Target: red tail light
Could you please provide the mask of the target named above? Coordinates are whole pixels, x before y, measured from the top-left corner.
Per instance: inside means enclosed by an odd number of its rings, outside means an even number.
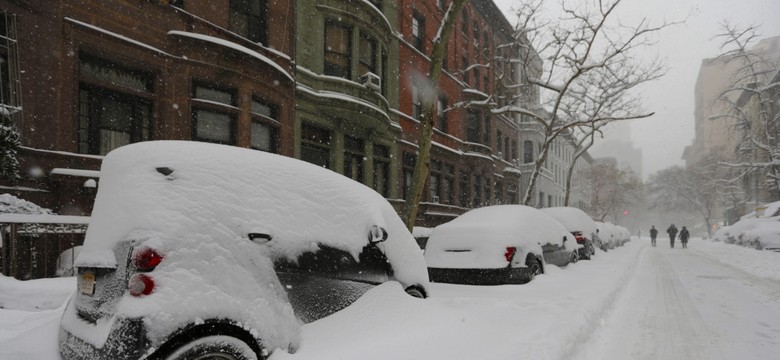
[[[579,244],[583,244],[586,242],[586,238],[584,236],[583,237],[581,232],[574,232],[573,234],[575,237],[576,242]]]
[[[131,277],[128,283],[128,290],[132,296],[137,297],[149,295],[153,292],[155,287],[155,283],[152,277],[146,274],[136,274]]]
[[[137,269],[145,271],[151,270],[155,268],[164,259],[161,255],[153,249],[147,247],[143,247],[136,250],[133,255],[133,263]]]
[[[507,262],[511,262],[517,250],[516,247],[507,247],[505,252],[504,255],[505,257]]]

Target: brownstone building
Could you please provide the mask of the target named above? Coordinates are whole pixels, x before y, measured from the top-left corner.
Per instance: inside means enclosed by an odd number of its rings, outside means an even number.
[[[194,140],[246,147],[293,156],[293,118],[295,82],[294,75],[294,2],[281,0],[147,1],[88,0],[84,1],[9,0],[0,3],[0,103],[3,113],[10,113],[21,134],[22,147],[19,153],[22,179],[18,184],[0,181],[0,191],[51,209],[59,215],[90,215],[99,179],[102,156],[115,148],[131,143],[150,140]],[[8,217],[1,221],[0,261],[2,272],[22,279],[52,276],[59,251],[82,242],[83,230],[69,225],[73,217],[50,217],[42,224],[41,217],[33,215],[23,219]],[[85,218],[75,217],[83,225]]]
[[[348,176],[374,188],[399,208],[403,203],[414,166],[421,96],[436,96],[438,108],[429,180],[418,220],[420,226],[436,226],[476,206],[519,202],[520,165],[518,119],[491,110],[522,101],[517,70],[509,60],[519,48],[511,45],[513,28],[491,0],[470,0],[460,15],[448,44],[443,76],[436,87],[426,83],[432,37],[436,34],[449,0],[356,1],[350,0],[307,1],[265,0],[124,0],[8,0],[0,3],[0,107],[12,116],[21,133],[22,145],[19,156],[23,180],[15,184],[0,180],[0,190],[52,210],[58,215],[90,215],[99,179],[100,162],[105,154],[121,145],[148,140],[196,140],[251,148],[304,159]]]
[[[519,202],[518,188],[520,177],[518,158],[518,131],[515,119],[505,115],[492,115],[491,108],[518,100],[496,79],[514,77],[515,73],[504,59],[512,55],[497,51],[510,51],[514,48],[505,46],[511,42],[512,27],[491,0],[471,0],[463,9],[448,42],[443,74],[439,82],[437,91],[427,83],[426,75],[429,65],[432,46],[431,40],[436,34],[450,1],[405,0],[400,2],[399,27],[403,38],[400,42],[400,79],[399,83],[400,121],[404,133],[401,142],[403,168],[402,173],[404,194],[409,189],[416,152],[416,135],[421,111],[421,96],[435,96],[438,110],[434,132],[428,192],[424,193],[417,223],[423,226],[434,226],[450,220],[470,208],[494,204]]]
[[[97,177],[101,158],[110,150],[129,143],[150,140],[195,140],[227,144],[292,155],[294,18],[288,15],[294,11],[294,3],[287,1],[172,1],[76,1],[9,0],[1,8],[4,28],[2,36],[9,46],[3,48],[4,70],[4,81],[16,86],[4,102],[12,112],[21,134],[23,148],[20,155],[23,179],[19,187],[2,189],[51,209],[60,214],[90,214],[94,189],[84,182]]]

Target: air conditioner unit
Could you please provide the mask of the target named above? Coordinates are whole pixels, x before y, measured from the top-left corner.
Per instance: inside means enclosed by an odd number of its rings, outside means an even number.
[[[432,201],[435,203],[439,203],[439,196],[432,196]]]
[[[381,80],[379,76],[371,72],[367,72],[360,77],[360,81],[362,85],[375,91],[380,91],[381,85]]]

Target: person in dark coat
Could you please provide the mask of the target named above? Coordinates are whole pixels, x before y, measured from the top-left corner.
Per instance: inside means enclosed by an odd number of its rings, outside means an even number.
[[[687,227],[683,226],[680,232],[679,237],[683,248],[687,248],[687,245],[689,237],[689,231],[685,228]]]
[[[669,234],[670,240],[670,244],[671,248],[674,248],[674,244],[676,236],[678,232],[678,230],[674,224],[670,224],[672,225],[667,229],[667,233]]]
[[[656,240],[658,232],[654,225],[653,225],[650,230],[651,244],[652,246],[656,246]]]

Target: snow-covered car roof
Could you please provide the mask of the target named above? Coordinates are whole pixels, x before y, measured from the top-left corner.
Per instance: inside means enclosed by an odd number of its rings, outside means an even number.
[[[561,223],[569,232],[577,231],[581,231],[583,235],[588,236],[596,233],[596,224],[585,212],[577,208],[571,207],[550,207],[540,209]]]
[[[349,252],[357,257],[367,243],[369,231],[375,226],[383,227],[388,233],[387,240],[379,244],[393,267],[395,277],[405,284],[427,284],[427,274],[424,261],[413,238],[389,203],[375,191],[342,175],[296,159],[249,149],[198,142],[180,141],[151,141],[124,146],[108,154],[103,161],[97,198],[82,252],[77,261],[77,266],[113,267],[116,263],[112,250],[118,242],[155,233],[158,238],[174,239],[184,237],[239,239],[246,241],[249,233],[269,234],[274,238],[267,245],[273,258],[295,259],[318,243]]]
[[[566,245],[577,246],[570,234],[559,222],[535,208],[521,205],[498,205],[472,209],[447,223],[437,226],[431,234],[426,247],[425,257],[429,267],[442,267],[451,268],[460,265],[466,267],[499,267],[506,266],[501,257],[487,256],[493,252],[486,249],[504,248],[508,246],[518,246],[518,252],[522,254],[532,251],[538,255],[542,254],[541,245],[546,243],[562,245],[564,236],[572,240]],[[451,258],[447,256],[446,249],[456,249],[460,248],[474,248],[487,250],[473,253],[484,254],[484,258],[474,258],[472,264],[453,264]]]

